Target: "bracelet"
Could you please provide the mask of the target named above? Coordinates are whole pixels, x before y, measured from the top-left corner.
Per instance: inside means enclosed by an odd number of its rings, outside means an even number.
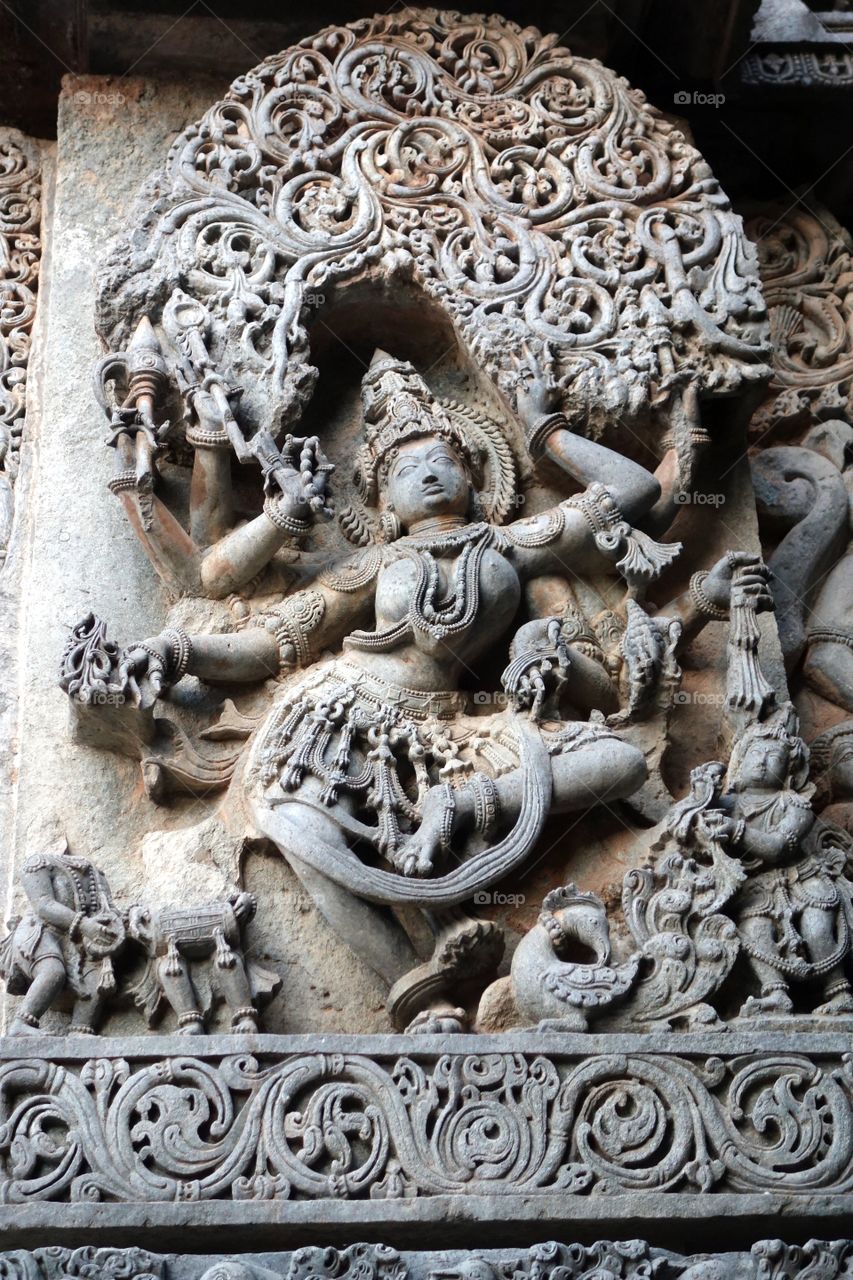
[[[714,604],[707,596],[704,591],[704,584],[709,575],[708,571],[700,571],[693,574],[690,580],[689,589],[690,596],[699,611],[713,620],[725,621],[729,620],[729,611]]]
[[[207,429],[196,426],[186,428],[185,435],[186,443],[194,448],[214,450],[225,450],[230,448],[230,442],[226,430]]]
[[[257,1010],[252,1006],[244,1006],[238,1008],[233,1011],[231,1021],[233,1025],[244,1019],[248,1019],[257,1020]]]
[[[534,424],[527,443],[530,455],[536,461],[543,453],[548,437],[558,428],[568,429],[568,420],[563,412],[555,412],[539,417]]]
[[[489,777],[482,773],[474,773],[469,782],[469,786],[473,794],[474,804],[474,823],[476,830],[485,835],[489,835],[499,822],[501,814],[500,798],[495,782]]]
[[[125,491],[137,490],[137,479],[135,471],[131,470],[124,470],[115,474],[108,480],[107,485],[109,491],[115,494]]]
[[[168,664],[166,659],[163,654],[152,645],[150,645],[143,641],[139,641],[131,646],[134,649],[139,649],[148,654],[150,658],[153,658],[165,676]]]
[[[193,649],[192,642],[188,634],[181,627],[173,627],[166,630],[163,634],[169,640],[172,650],[172,657],[169,676],[171,683],[177,683],[187,672]]]
[[[302,520],[287,515],[280,511],[277,506],[268,498],[264,503],[263,511],[272,524],[283,531],[296,537],[303,536],[308,532],[311,526],[310,521]]]
[[[448,784],[442,784],[443,795],[442,797],[444,806],[441,818],[440,829],[440,847],[444,850],[449,849],[451,843],[456,806],[455,795],[452,787]]]
[[[841,628],[824,627],[810,628],[807,634],[807,644],[830,643],[840,644],[853,649],[853,632],[847,631]]]

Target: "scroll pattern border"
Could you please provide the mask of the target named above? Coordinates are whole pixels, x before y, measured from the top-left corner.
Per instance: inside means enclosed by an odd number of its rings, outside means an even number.
[[[756,1046],[755,1052],[706,1057],[640,1052],[549,1055],[533,1051],[442,1054],[377,1058],[360,1053],[230,1054],[212,1058],[173,1056],[145,1061],[103,1056],[79,1063],[38,1058],[9,1060],[0,1066],[0,1199],[3,1203],[64,1202],[154,1203],[221,1200],[375,1200],[454,1195],[619,1196],[666,1192],[810,1195],[853,1190],[853,1075],[850,1054],[808,1056]]]

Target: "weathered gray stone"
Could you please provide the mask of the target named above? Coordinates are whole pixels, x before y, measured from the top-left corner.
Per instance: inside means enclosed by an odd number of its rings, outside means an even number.
[[[228,1255],[223,1257],[154,1254],[146,1249],[46,1249],[0,1255],[0,1263],[8,1280],[62,1280],[93,1275],[120,1280],[317,1280],[498,1280],[533,1277],[543,1280],[588,1280],[605,1275],[611,1280],[643,1280],[651,1273],[660,1280],[765,1280],[767,1276],[787,1280],[823,1275],[848,1275],[853,1242],[811,1240],[804,1246],[785,1245],[781,1240],[759,1240],[750,1249],[686,1256],[653,1247],[637,1239],[572,1246],[549,1241],[526,1249],[443,1250],[424,1253],[400,1252],[386,1245],[356,1244],[340,1249],[330,1246],[309,1246],[290,1253]]]
[[[5,1243],[84,1241],[94,1244],[124,1242],[144,1221],[150,1247],[196,1248],[253,1248],[287,1237],[304,1243],[319,1235],[335,1244],[362,1231],[414,1248],[426,1243],[440,1222],[448,1245],[473,1245],[486,1222],[496,1244],[524,1232],[603,1233],[605,1224],[657,1219],[655,1239],[668,1244],[724,1215],[741,1234],[785,1207],[786,1227],[794,1234],[824,1218],[841,1225],[851,1209],[853,1090],[847,1057],[849,1032],[618,1036],[523,1034],[456,1038],[450,1053],[443,1037],[361,1037],[214,1037],[194,1042],[191,1058],[184,1038],[112,1041],[75,1040],[33,1040],[1,1042],[0,1225]]]

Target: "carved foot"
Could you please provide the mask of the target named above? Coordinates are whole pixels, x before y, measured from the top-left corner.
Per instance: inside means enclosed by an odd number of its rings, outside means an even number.
[[[836,993],[834,997],[813,1010],[815,1016],[835,1016],[853,1013],[853,992],[849,990]]]
[[[254,1034],[259,1031],[257,1019],[252,1015],[247,1014],[238,1018],[232,1025],[231,1029],[233,1034]]]
[[[405,1033],[426,1035],[435,1034],[449,1034],[464,1033],[467,1029],[467,1019],[464,1009],[445,1007],[434,1009],[426,1009],[419,1012],[406,1028]]]
[[[589,1028],[588,1020],[580,1009],[567,1010],[567,1016],[560,1018],[541,1019],[535,1029],[540,1033],[560,1032],[558,1033],[586,1032]]]
[[[38,1023],[32,1025],[26,1022],[21,1017],[16,1017],[10,1024],[8,1035],[13,1037],[22,1036],[36,1036],[43,1034],[40,1029]]]
[[[739,1017],[753,1017],[767,1013],[781,1015],[793,1013],[793,1004],[787,992],[780,989],[776,989],[758,997],[750,996],[741,1007],[739,1013]]]
[[[443,844],[449,838],[449,827],[452,822],[455,805],[453,797],[445,786],[436,786],[429,789],[424,798],[421,820],[417,831],[412,834],[394,857],[394,865],[407,877],[431,875]]]

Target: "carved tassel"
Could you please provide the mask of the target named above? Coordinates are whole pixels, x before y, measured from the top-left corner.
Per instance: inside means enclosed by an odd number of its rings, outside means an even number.
[[[167,957],[167,962],[165,967],[165,971],[167,975],[175,977],[181,975],[182,969],[181,958],[174,937],[170,936],[168,940]]]
[[[758,649],[760,637],[754,600],[739,589],[738,580],[742,570],[736,570],[732,587],[731,617],[727,647],[728,653],[727,706],[731,712],[747,712],[750,719],[759,719],[776,698],[774,690],[764,676],[758,658]]]
[[[216,947],[216,957],[215,962],[218,969],[228,969],[233,968],[236,962],[236,956],[226,939],[223,929],[220,927],[215,929],[213,934]]]
[[[99,992],[111,992],[115,990],[116,986],[116,981],[114,969],[111,959],[106,956],[101,963],[97,988]]]

